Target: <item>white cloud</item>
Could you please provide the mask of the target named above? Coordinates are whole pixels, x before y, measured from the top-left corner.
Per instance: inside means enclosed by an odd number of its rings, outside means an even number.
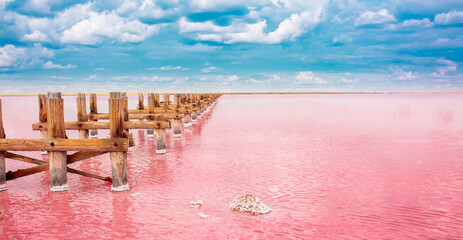
[[[201,69],[202,74],[203,73],[207,73],[220,72],[221,70],[221,69],[214,66],[210,66],[212,67],[208,67]]]
[[[102,68],[96,68],[93,70],[98,71],[102,71],[106,69]]]
[[[394,15],[390,14],[388,10],[386,9],[382,9],[376,12],[370,11],[366,12],[356,19],[355,24],[355,26],[363,26],[376,25],[380,25],[397,21]]]
[[[448,25],[463,24],[463,11],[450,11],[452,12],[438,14],[434,17],[434,21],[436,24],[443,25]]]
[[[202,41],[207,41],[222,42],[228,44],[242,42],[276,44],[286,41],[291,41],[305,33],[305,32],[319,23],[322,12],[322,8],[320,7],[314,10],[307,10],[300,13],[294,13],[289,17],[285,19],[279,24],[278,28],[271,32],[265,34],[265,30],[267,27],[267,23],[265,19],[254,23],[247,23],[239,21],[225,27],[215,25],[212,21],[201,22],[190,22],[183,18],[179,20],[180,33],[197,33],[196,39]]]
[[[52,75],[52,79],[63,79],[61,80],[71,79],[71,77],[59,76],[54,75],[53,77]]]
[[[47,61],[43,66],[44,69],[67,69],[76,68],[76,65],[73,65],[69,64],[65,66],[59,64],[55,64],[50,61]]]
[[[85,79],[83,80],[85,81],[89,81],[96,78],[96,74],[92,75],[91,75]]]
[[[311,71],[299,71],[295,78],[297,81],[294,83],[299,84],[326,84],[327,82],[327,81],[321,78],[315,76],[315,74]]]
[[[438,61],[437,62],[446,66],[439,67],[436,69],[437,71],[432,73],[431,75],[435,77],[441,77],[446,76],[449,72],[453,72],[457,70],[457,68],[458,64],[450,60],[448,60],[444,58],[440,58],[436,60]]]
[[[233,61],[232,64],[241,64],[241,62],[239,61]]]
[[[5,45],[4,47],[0,47],[0,67],[15,68],[26,68],[43,67],[44,61],[43,59],[50,58],[54,55],[52,51],[46,48],[42,47],[42,45],[38,43],[34,43],[33,47],[28,48],[22,47],[17,47],[13,45],[9,44]]]
[[[12,0],[0,0],[0,9],[3,9],[8,3],[14,1]]]
[[[355,82],[355,80],[343,77],[340,79],[339,80],[340,82],[345,83],[351,83]]]
[[[417,78],[418,77],[418,73],[417,72],[407,71],[402,70],[404,69],[399,68],[395,68],[393,71],[393,78],[398,80],[405,81],[409,81]]]
[[[428,19],[430,18],[425,18],[421,20],[413,19],[405,20],[402,24],[403,27],[408,28],[428,28],[433,26],[434,24]]]
[[[10,67],[17,63],[17,62],[26,58],[27,58],[26,51],[26,49],[20,47],[16,48],[16,47],[10,44],[0,47],[0,67]]]
[[[156,33],[160,27],[144,24],[136,20],[128,20],[121,17],[113,12],[105,12],[101,13],[91,12],[89,18],[81,21],[64,31],[60,40],[63,43],[71,43],[91,45],[100,44],[105,38],[116,39],[122,43],[129,42],[138,42],[142,41]]]
[[[20,40],[24,41],[41,42],[48,42],[51,40],[45,34],[37,30],[34,30],[32,33],[24,35],[22,39]]]

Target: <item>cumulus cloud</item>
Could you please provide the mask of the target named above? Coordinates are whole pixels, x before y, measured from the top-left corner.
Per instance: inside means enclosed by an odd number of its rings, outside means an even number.
[[[299,71],[295,78],[297,81],[294,83],[299,84],[326,84],[327,82],[327,81],[321,78],[315,76],[315,74],[311,71]]]
[[[0,67],[10,67],[14,65],[19,61],[23,60],[27,58],[26,52],[26,48],[16,47],[10,44],[0,47]]]
[[[355,26],[367,26],[382,25],[387,23],[396,22],[397,20],[394,15],[390,14],[388,10],[386,9],[382,9],[376,12],[370,11],[364,12],[361,16],[357,18],[355,22]]]
[[[85,4],[77,4],[70,7],[55,14],[54,18],[40,18],[16,14],[10,14],[9,17],[14,19],[16,31],[23,31],[21,41],[44,42],[55,42],[65,44],[69,43],[73,44],[94,45],[104,42],[119,42],[123,43],[130,42],[140,42],[150,37],[158,32],[162,24],[152,25],[143,23],[136,18],[122,17],[114,10],[108,10],[98,11],[93,2],[89,2]]]
[[[221,70],[221,69],[214,66],[210,66],[212,67],[208,67],[201,69],[202,74],[203,73],[209,73],[220,72]]]
[[[74,65],[68,64],[64,66],[59,64],[55,64],[50,61],[47,61],[43,66],[44,69],[68,69],[75,68],[78,66]]]
[[[22,68],[20,69],[29,68],[44,67],[48,63],[44,63],[45,59],[53,57],[53,51],[43,47],[41,44],[36,43],[32,47],[28,48],[24,47],[17,47],[13,45],[8,44],[0,48],[0,67],[9,68]],[[46,66],[52,66],[52,62]],[[62,66],[62,67],[73,66],[73,65]]]
[[[160,27],[144,24],[137,20],[128,20],[121,17],[113,12],[104,12],[102,13],[92,12],[89,18],[81,21],[74,25],[70,28],[65,30],[60,40],[63,43],[72,43],[93,45],[101,43],[105,38],[116,39],[123,43],[128,42],[138,42],[142,41],[156,33]]]
[[[257,43],[276,44],[286,41],[294,40],[319,23],[322,12],[322,8],[311,11],[307,10],[300,13],[294,13],[290,16],[282,21],[274,31],[267,33],[265,31],[267,24],[266,20],[262,20],[255,23],[247,23],[241,22],[225,27],[215,25],[212,21],[200,22],[190,22],[183,18],[179,20],[180,33],[199,32],[196,36],[196,40],[219,42],[230,44],[241,42]]]
[[[421,20],[413,19],[405,20],[402,24],[403,27],[408,28],[428,28],[433,26],[434,25],[430,20],[429,18],[425,18]]]
[[[34,30],[32,33],[24,35],[22,39],[20,40],[24,41],[39,42],[49,42],[50,40],[45,34],[37,30]]]
[[[452,12],[437,14],[434,18],[434,22],[439,25],[450,25],[463,24],[463,11],[450,11]]]
[[[393,79],[395,79],[403,81],[410,81],[417,78],[419,73],[410,71],[405,71],[401,68],[398,67],[393,70]]]

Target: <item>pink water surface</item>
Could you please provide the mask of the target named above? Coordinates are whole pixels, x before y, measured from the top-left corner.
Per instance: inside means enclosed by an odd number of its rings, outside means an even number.
[[[186,129],[182,138],[174,138],[168,133],[168,153],[162,156],[155,153],[154,140],[145,138],[144,131],[133,130],[136,144],[128,154],[129,192],[111,193],[109,183],[68,174],[69,191],[61,193],[49,193],[49,175],[45,172],[8,182],[9,191],[0,192],[0,203],[4,211],[0,227],[0,239],[266,239],[463,239],[463,94],[403,94],[397,95],[223,95],[212,110],[190,129]],[[38,120],[36,97],[4,97],[2,101],[5,128],[8,138],[38,138],[40,134],[32,132],[31,124]],[[256,216],[230,211],[229,205],[233,198],[250,192],[274,210],[266,215]],[[102,155],[70,166],[109,177],[110,173],[109,155]],[[76,120],[74,97],[65,97],[66,120]],[[32,165],[7,159],[8,171]],[[203,200],[203,208],[191,208],[189,201]],[[107,99],[100,96],[99,109],[107,109]],[[135,107],[136,98],[131,96],[130,107]],[[40,153],[25,153],[41,159]],[[68,136],[76,138],[77,134],[69,130]],[[107,133],[101,130],[99,137],[103,138]]]

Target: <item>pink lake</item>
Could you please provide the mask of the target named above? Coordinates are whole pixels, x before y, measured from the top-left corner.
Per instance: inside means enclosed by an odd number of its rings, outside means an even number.
[[[185,129],[181,138],[173,138],[171,130],[167,136],[168,154],[160,155],[155,153],[154,139],[145,138],[144,131],[133,130],[136,146],[130,149],[128,157],[129,191],[115,193],[110,191],[110,184],[68,173],[69,192],[50,193],[48,171],[7,182],[9,190],[0,192],[0,203],[4,212],[0,225],[0,239],[460,239],[463,234],[463,94],[391,94],[386,95],[223,95],[211,110],[193,127]],[[2,97],[3,117],[7,138],[39,138],[39,133],[32,131],[31,124],[38,121],[38,108],[37,97]],[[230,211],[229,206],[232,199],[247,192],[258,197],[274,210],[268,214],[256,216]],[[111,176],[109,154],[70,165],[75,168],[106,176]],[[65,97],[66,121],[76,120],[75,97]],[[33,165],[6,159],[7,171],[30,167]],[[107,111],[107,97],[99,97],[98,107],[100,111]],[[203,200],[202,208],[192,208],[189,202]],[[36,152],[29,152],[28,156],[48,160]],[[135,108],[136,96],[131,96],[129,106]],[[68,131],[69,138],[77,138],[77,132]],[[108,131],[99,131],[99,137],[103,139]]]

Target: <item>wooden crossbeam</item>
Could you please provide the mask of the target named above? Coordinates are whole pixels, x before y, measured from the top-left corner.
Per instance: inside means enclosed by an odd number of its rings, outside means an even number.
[[[150,119],[155,120],[159,117],[163,116],[167,119],[172,119],[176,117],[176,115],[180,115],[185,112],[191,112],[191,110],[184,110],[180,109],[179,114],[178,114],[176,109],[168,110],[161,109],[157,109],[152,113],[144,112],[130,113],[129,115],[129,119]],[[109,119],[109,114],[105,113],[91,113],[87,115],[90,120],[105,120]],[[135,110],[138,111],[140,110]]]
[[[170,128],[170,121],[157,121],[145,122],[141,121],[135,122],[125,121],[123,124],[123,128],[128,129],[153,129],[166,128]],[[66,130],[74,130],[95,129],[110,129],[110,122],[81,122],[75,121],[77,122],[65,122],[64,126]],[[47,130],[48,124],[39,122],[32,125],[33,130],[41,130],[39,131]],[[182,115],[178,115],[179,118]]]
[[[0,151],[86,151],[109,152],[116,152],[127,151],[129,146],[129,140],[125,138],[114,138],[110,139],[0,139]]]
[[[33,167],[25,169],[20,169],[13,172],[9,170],[6,174],[6,180],[11,180],[27,176],[49,170],[49,162],[9,152],[6,152],[6,158],[37,164],[38,166]],[[106,153],[106,152],[78,152],[68,156],[67,163],[69,164]],[[75,169],[73,168],[67,167],[68,172],[88,177],[110,182],[112,181],[111,177],[105,177]]]

